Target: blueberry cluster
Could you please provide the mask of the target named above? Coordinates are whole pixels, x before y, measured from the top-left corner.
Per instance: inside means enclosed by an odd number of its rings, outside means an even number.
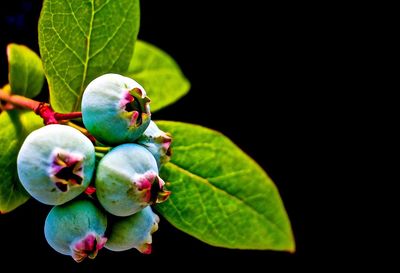
[[[165,183],[159,176],[159,168],[169,160],[171,137],[159,129],[151,119],[149,100],[142,86],[132,79],[116,74],[105,74],[92,81],[85,90],[82,100],[82,121],[89,133],[95,137],[100,146],[94,146],[91,140],[77,129],[70,126],[57,124],[48,125],[33,132],[25,139],[17,158],[18,175],[22,184],[29,194],[42,203],[54,206],[47,216],[44,229],[46,240],[52,248],[65,255],[71,255],[77,263],[87,257],[92,258],[96,257],[98,250],[104,247],[113,251],[122,251],[134,248],[143,253],[151,253],[151,234],[157,230],[159,219],[153,212],[149,205],[165,201],[170,193],[165,188]]]

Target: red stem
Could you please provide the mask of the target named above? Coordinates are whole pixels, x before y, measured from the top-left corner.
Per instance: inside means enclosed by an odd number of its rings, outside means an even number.
[[[5,92],[4,90],[0,89],[0,100],[2,100],[12,104],[13,105],[32,110],[38,115],[42,117],[44,121],[44,124],[55,124],[59,123],[58,121],[70,120],[71,119],[82,118],[82,112],[58,113],[51,108],[50,104],[33,100],[22,96],[16,95],[11,95]]]
[[[1,110],[0,106],[0,114],[2,109],[6,110],[11,109],[15,106],[17,106],[34,111],[38,115],[43,119],[45,125],[62,123],[74,127],[80,131],[86,136],[95,144],[96,140],[86,129],[67,121],[73,119],[82,118],[82,112],[58,113],[53,111],[50,104],[43,102],[36,101],[22,96],[16,95],[11,95],[6,92],[0,88],[0,101],[6,102],[6,103]]]
[[[10,95],[1,89],[0,90],[0,100],[6,101],[15,105],[35,111],[35,109],[39,106],[40,102],[21,96],[17,95]]]
[[[77,112],[63,113],[59,113],[55,112],[54,115],[54,116],[56,119],[57,120],[68,120],[73,119],[82,118],[82,112]]]

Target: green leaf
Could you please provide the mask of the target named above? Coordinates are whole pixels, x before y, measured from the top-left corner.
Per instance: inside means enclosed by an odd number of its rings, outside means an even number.
[[[90,81],[103,74],[112,72],[121,74],[127,71],[132,55],[139,28],[140,11],[139,6],[139,0],[45,0],[43,6],[39,22],[39,46],[50,90],[50,102],[54,110],[61,112],[79,111],[83,91]]]
[[[154,112],[175,102],[189,91],[190,87],[190,82],[185,77],[177,64],[172,57],[160,49],[148,43],[141,41],[137,41],[135,48],[135,52],[128,70],[127,76],[133,78],[143,86],[151,100],[151,110]]]
[[[18,111],[3,111],[0,115],[0,198],[0,213],[8,213],[24,203],[29,199],[29,195],[24,189],[19,181],[17,171],[16,160],[18,153],[23,141],[30,132],[44,125],[41,118],[30,111],[26,112]]]
[[[169,222],[179,229],[211,245],[229,248],[248,249],[280,250],[294,252],[295,245],[289,220],[277,189],[271,180],[259,165],[255,162],[226,137],[215,131],[200,126],[176,122],[162,121],[156,124],[163,130],[171,133],[173,137],[173,154],[171,162],[164,166],[160,175],[165,180],[170,182],[168,189],[172,191],[170,198],[164,203],[158,204],[156,208]]]
[[[44,80],[44,74],[41,60],[37,54],[26,46],[11,43],[7,47],[7,51],[9,67],[9,83],[11,87],[12,92],[16,94],[31,98],[37,96],[40,92],[43,86]]]

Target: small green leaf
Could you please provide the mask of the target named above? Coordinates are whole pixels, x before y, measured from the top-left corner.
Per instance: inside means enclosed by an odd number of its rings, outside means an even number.
[[[9,67],[9,83],[11,87],[12,92],[16,94],[31,98],[37,96],[40,92],[43,86],[44,80],[44,74],[43,70],[42,63],[38,55],[33,51],[24,45],[12,44],[7,45],[7,51]]]
[[[0,114],[0,196],[0,213],[8,213],[24,203],[29,199],[29,195],[24,189],[19,181],[17,172],[16,159],[20,148],[26,136],[32,131],[44,125],[41,118],[30,111],[26,112],[16,111],[5,111]]]
[[[179,229],[211,245],[229,248],[246,249],[262,249],[290,251],[294,251],[295,245],[289,220],[277,189],[271,180],[259,165],[255,162],[226,137],[215,131],[200,126],[176,122],[161,121],[156,124],[163,130],[171,133],[173,137],[173,152],[172,161],[164,166],[160,175],[165,180],[171,182],[168,188],[173,192],[167,201],[156,206],[157,210],[171,223]]]
[[[160,49],[148,43],[138,40],[135,47],[135,52],[128,70],[127,76],[133,78],[144,87],[148,95],[151,99],[151,110],[154,112],[169,105],[174,103],[188,92],[190,88],[190,82],[185,77],[177,64],[172,57]]]
[[[50,90],[50,102],[54,110],[61,112],[79,111],[83,91],[90,81],[103,74],[112,72],[121,74],[127,71],[132,55],[139,28],[140,11],[139,6],[139,0],[45,0],[43,6],[39,22],[39,46]]]

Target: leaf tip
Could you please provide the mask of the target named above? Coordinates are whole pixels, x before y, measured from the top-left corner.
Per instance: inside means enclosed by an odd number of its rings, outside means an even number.
[[[288,253],[293,254],[296,252],[296,247],[295,242],[296,241],[292,240],[291,244],[287,250]]]
[[[293,233],[291,230],[289,235],[288,233],[288,237],[287,246],[284,251],[289,252],[287,253],[294,254],[296,251],[296,244]]]
[[[8,59],[10,58],[11,50],[12,43],[11,43],[7,45],[6,48],[6,52]]]
[[[9,43],[8,45],[7,43],[6,49],[6,53],[9,63],[11,60],[11,56],[13,52],[13,49],[17,48],[19,45],[19,47],[23,47],[24,46],[14,43]]]

